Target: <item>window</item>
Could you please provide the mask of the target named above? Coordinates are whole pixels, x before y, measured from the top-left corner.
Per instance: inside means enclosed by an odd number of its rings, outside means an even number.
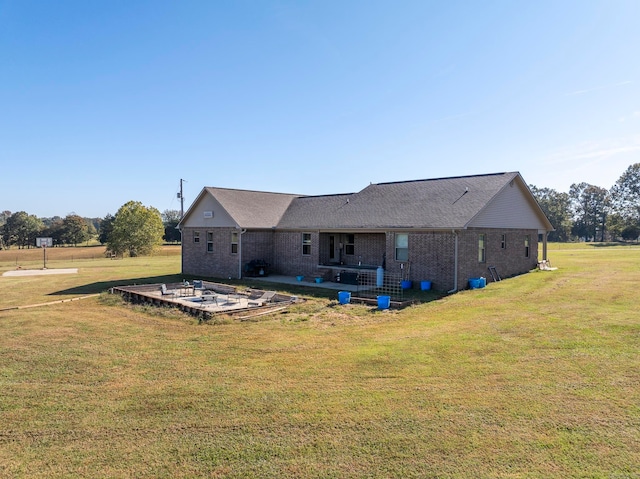
[[[207,252],[213,252],[213,232],[207,232]]]
[[[408,261],[408,234],[396,234],[395,239],[395,259],[398,261]]]
[[[506,234],[502,234],[501,237],[501,249],[506,249]]]
[[[529,235],[525,235],[524,239],[525,253],[525,257],[528,258],[529,258],[530,254],[530,237]]]
[[[200,241],[200,232],[198,231],[194,231],[193,234],[193,242],[195,243],[199,243]]]
[[[305,255],[310,255],[311,253],[311,234],[309,233],[303,233],[302,236],[302,254]]]
[[[481,264],[486,262],[486,245],[485,247],[486,235],[481,233],[478,237],[478,260]]]
[[[345,254],[348,255],[354,255],[355,253],[355,235],[353,234],[347,234],[346,237],[345,250]]]
[[[231,253],[233,254],[237,254],[238,252],[238,247],[239,239],[238,232],[232,232],[231,235]]]

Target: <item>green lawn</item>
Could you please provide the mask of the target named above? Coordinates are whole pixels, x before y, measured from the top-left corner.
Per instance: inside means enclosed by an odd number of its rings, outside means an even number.
[[[640,247],[558,247],[549,245],[549,255],[556,272],[536,272],[398,311],[383,312],[359,305],[340,306],[335,299],[311,295],[304,304],[254,322],[219,321],[203,325],[179,312],[129,306],[109,295],[39,308],[0,312],[0,477],[89,477],[370,478],[451,477],[546,478],[551,477],[640,478],[640,323],[635,312],[640,281]],[[62,260],[56,267],[79,267],[79,275],[0,279],[0,308],[68,298],[102,290],[115,283],[179,277],[180,257],[172,253],[151,258]],[[0,255],[0,270],[12,269],[12,264]]]

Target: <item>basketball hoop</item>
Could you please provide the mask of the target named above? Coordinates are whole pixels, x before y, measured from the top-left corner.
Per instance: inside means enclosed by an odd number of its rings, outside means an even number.
[[[43,269],[46,269],[46,249],[47,247],[51,247],[53,243],[53,239],[50,237],[39,237],[37,238],[36,239],[36,246],[39,247],[43,248]]]
[[[53,239],[50,237],[40,237],[36,238],[36,246],[44,248],[48,247],[52,247]]]

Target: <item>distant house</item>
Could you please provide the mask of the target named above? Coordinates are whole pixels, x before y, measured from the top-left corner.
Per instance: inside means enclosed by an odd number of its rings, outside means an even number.
[[[484,276],[490,278],[488,267],[494,267],[503,278],[527,272],[537,266],[539,234],[543,241],[543,259],[546,259],[546,236],[553,228],[518,172],[372,184],[357,193],[311,196],[207,187],[203,189],[186,213],[179,226],[182,231],[182,270],[184,274],[217,278],[240,278],[249,273],[248,263],[269,263],[269,272],[284,275],[314,275],[326,266],[346,267],[360,265],[382,266],[390,272],[408,271],[408,279],[415,281],[430,280],[435,289],[446,291],[465,288],[469,278]]]

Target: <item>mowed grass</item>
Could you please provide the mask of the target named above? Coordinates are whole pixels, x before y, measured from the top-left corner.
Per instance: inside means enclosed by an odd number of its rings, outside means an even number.
[[[75,298],[102,292],[115,285],[179,281],[181,247],[172,245],[162,247],[154,256],[117,259],[112,260],[105,258],[105,246],[48,248],[46,264],[47,269],[57,269],[78,268],[78,274],[0,277],[0,309]],[[43,250],[38,248],[29,249],[12,249],[0,251],[0,275],[6,271],[43,269],[44,263]]]
[[[640,281],[640,248],[626,247],[553,249],[548,252],[557,271],[532,273],[402,310],[383,312],[356,305],[340,306],[336,300],[309,296],[306,303],[251,323],[231,321],[203,324],[176,312],[129,306],[108,295],[76,302],[0,313],[0,477],[286,477],[332,478],[447,477],[547,478],[552,477],[637,478],[640,474],[640,323],[635,312]],[[126,260],[87,260],[73,278],[53,277],[37,279],[0,278],[1,303],[7,295],[15,304],[22,294],[29,300],[67,296],[69,291],[93,291],[118,279],[178,276],[180,257],[159,256]]]

